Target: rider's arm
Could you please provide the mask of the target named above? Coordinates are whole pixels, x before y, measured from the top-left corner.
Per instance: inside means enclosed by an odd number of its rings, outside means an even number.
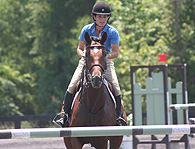
[[[79,40],[79,42],[77,50],[77,54],[81,57],[85,57],[85,53],[84,49],[85,45],[85,41],[83,41]]]
[[[111,44],[112,52],[108,54],[107,55],[107,59],[113,59],[118,57],[119,49],[119,44]]]

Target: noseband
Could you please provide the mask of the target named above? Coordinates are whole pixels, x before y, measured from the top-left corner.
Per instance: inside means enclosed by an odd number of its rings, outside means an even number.
[[[89,82],[92,82],[92,76],[90,72],[91,71],[93,67],[98,66],[100,67],[103,72],[102,77],[101,75],[101,80],[103,83],[103,79],[105,74],[105,70],[107,69],[107,65],[106,64],[105,68],[100,64],[93,64],[93,66],[92,64],[88,70],[86,66],[87,75]],[[101,48],[105,48],[105,46],[103,45],[89,45],[91,46],[86,46],[86,50],[87,49],[89,48],[95,50],[96,48],[96,50]],[[86,64],[86,59],[85,62]]]

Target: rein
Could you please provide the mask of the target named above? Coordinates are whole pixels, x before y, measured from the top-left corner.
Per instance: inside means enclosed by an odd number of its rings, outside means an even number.
[[[92,71],[91,70],[94,66],[98,66],[102,69],[103,73],[105,71],[104,67],[100,64],[94,64],[91,66],[90,67],[88,70],[88,71]]]
[[[91,112],[89,109],[89,102],[90,98],[89,100],[89,94],[88,87],[85,87],[84,85],[85,90],[86,88],[87,96],[87,104],[84,102],[82,102],[85,107],[85,108],[87,111],[89,115],[91,121],[91,125],[94,125],[94,117],[98,114],[104,109],[107,97],[105,95],[104,103],[101,108],[98,109],[98,111],[94,113],[95,108],[97,104],[99,95],[100,94],[101,88],[99,88],[98,93],[95,99],[95,102],[94,103]],[[82,92],[82,97],[79,98],[82,98],[83,101],[83,94]],[[105,88],[104,89],[105,91]],[[84,89],[83,90],[84,92]]]
[[[83,71],[82,82],[81,95],[79,101],[81,104],[82,102],[89,115],[90,119],[92,125],[94,125],[94,117],[101,112],[104,108],[106,101],[107,97],[105,95],[104,103],[102,107],[98,109],[98,111],[94,113],[95,108],[97,104],[99,95],[101,90],[101,88],[98,89],[98,93],[96,97],[95,96],[95,101],[94,103],[91,112],[89,109],[89,100],[90,102],[89,95],[89,89],[88,91],[89,86],[87,81],[86,78],[84,71],[85,72],[83,69],[84,73]],[[87,104],[83,101],[84,93],[84,89],[86,89],[87,95]],[[104,95],[105,93],[105,85],[104,87]]]

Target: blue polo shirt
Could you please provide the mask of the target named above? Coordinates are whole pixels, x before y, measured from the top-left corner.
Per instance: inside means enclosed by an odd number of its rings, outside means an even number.
[[[107,53],[110,53],[111,45],[112,44],[119,44],[119,35],[116,29],[113,27],[107,24],[106,24],[103,30],[100,32],[99,36],[100,38],[105,31],[107,34],[107,39],[104,44],[106,48]],[[94,36],[97,37],[95,29],[95,23],[91,23],[93,24],[89,24],[83,27],[83,28],[80,35],[79,40],[83,41],[85,40],[84,37],[85,32],[88,32],[90,36]]]

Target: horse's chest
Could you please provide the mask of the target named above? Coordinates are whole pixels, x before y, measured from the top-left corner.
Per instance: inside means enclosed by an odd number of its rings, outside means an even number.
[[[115,110],[114,105],[111,109],[107,102],[104,106],[103,108],[98,111],[96,111],[93,113],[90,112],[88,108],[84,105],[80,103],[79,107],[78,105],[76,111],[74,115],[74,117],[72,117],[72,125],[77,126],[101,126],[110,125],[114,125],[116,120]]]
[[[104,126],[115,125],[116,121],[116,112],[115,107],[113,101],[110,96],[107,90],[103,90],[104,95],[100,94],[96,95],[95,93],[93,94],[90,93],[92,92],[88,92],[89,93],[87,97],[87,93],[81,99],[81,94],[78,95],[80,96],[76,96],[81,100],[75,100],[75,102],[73,110],[71,122],[71,126]]]

